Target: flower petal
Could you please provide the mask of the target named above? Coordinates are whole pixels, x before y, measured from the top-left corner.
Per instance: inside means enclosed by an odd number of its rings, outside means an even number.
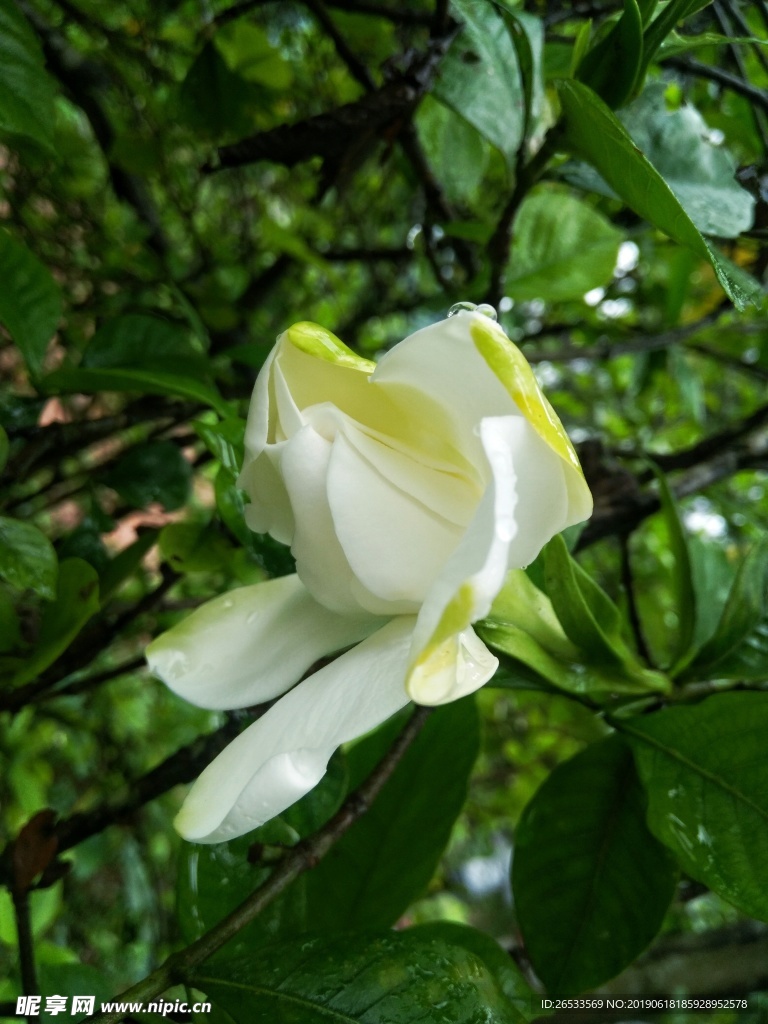
[[[433,705],[448,703],[477,690],[493,676],[498,666],[498,660],[488,649],[470,626],[458,633],[450,636],[433,650],[428,658],[418,662],[414,668],[409,681],[410,691],[419,704]]]
[[[395,618],[353,649],[297,686],[226,748],[202,774],[190,792],[175,822],[177,829],[188,840],[205,843],[220,842],[248,832],[286,809],[319,782],[336,747],[371,730],[408,703],[404,678],[414,620],[411,616]]]
[[[569,511],[565,477],[565,463],[541,438],[525,418],[518,416],[484,418],[480,425],[481,443],[490,469],[491,479],[473,520],[460,544],[447,562],[422,606],[415,631],[407,685],[410,695],[419,703],[433,703],[431,684],[425,685],[441,661],[443,646],[465,630],[473,622],[486,615],[503,584],[508,568],[523,566],[533,559],[545,543],[564,526]]]
[[[564,462],[567,468],[566,479],[570,509],[564,528],[584,520],[592,514],[593,500],[574,448],[557,415],[539,386],[530,364],[497,324],[486,317],[476,316],[470,326],[470,332],[477,349],[539,436]]]
[[[206,603],[176,626],[156,639],[146,650],[150,670],[180,696],[196,705],[213,709],[230,709],[265,702],[285,692],[320,658],[358,642],[380,626],[382,620],[369,616],[340,616],[316,603],[295,574],[231,591]]]
[[[336,534],[353,572],[366,590],[387,601],[406,603],[401,607],[393,606],[393,613],[413,612],[417,610],[441,568],[461,538],[462,530],[416,499],[411,493],[396,486],[381,473],[382,461],[406,463],[410,461],[382,445],[369,440],[364,450],[377,462],[370,462],[346,435],[339,433],[334,442],[328,471],[328,497]],[[442,474],[432,473],[422,466],[422,486],[430,475],[439,478]],[[350,434],[361,433],[350,426]]]

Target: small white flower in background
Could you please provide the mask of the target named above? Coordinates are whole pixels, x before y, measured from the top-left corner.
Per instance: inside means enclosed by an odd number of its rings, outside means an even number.
[[[252,500],[245,514],[250,527],[292,547],[298,574],[238,589],[214,599],[151,644],[147,653],[151,670],[180,696],[212,710],[245,707],[288,693],[223,751],[195,783],[175,823],[183,836],[197,842],[218,842],[248,832],[285,809],[320,782],[334,749],[380,724],[410,701],[431,705],[446,703],[478,689],[493,676],[498,661],[472,630],[472,623],[487,615],[509,569],[526,566],[554,534],[589,517],[593,503],[572,446],[525,359],[496,323],[481,311],[465,309],[408,337],[375,364],[358,357],[325,328],[299,322],[280,336],[256,383],[246,430],[246,455],[239,482]],[[304,673],[321,658],[350,647],[344,654],[295,686]]]

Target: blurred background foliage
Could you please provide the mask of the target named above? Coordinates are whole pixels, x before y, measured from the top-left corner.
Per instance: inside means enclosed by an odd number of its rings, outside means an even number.
[[[26,850],[33,884],[27,904],[0,890],[0,998],[7,1010],[22,989],[16,921],[28,911],[41,990],[109,996],[146,975],[168,950],[197,936],[208,911],[195,903],[198,881],[218,907],[222,877],[242,897],[256,882],[243,847],[214,854],[204,881],[169,824],[187,783],[249,719],[247,711],[222,716],[193,709],[146,675],[141,654],[149,639],[216,592],[292,570],[289,552],[245,529],[236,477],[252,380],[279,333],[296,320],[316,320],[371,357],[464,300],[493,303],[503,326],[528,357],[577,445],[596,499],[596,516],[574,543],[580,562],[621,609],[627,641],[646,666],[669,666],[679,653],[686,594],[696,596],[695,638],[711,638],[740,563],[768,523],[768,334],[760,284],[768,262],[768,7],[734,0],[681,4],[444,2],[146,0],[0,0],[0,462],[4,467],[0,497],[0,823],[8,851],[1,863],[4,882],[13,878],[13,851]],[[526,973],[530,968],[510,894],[508,864],[521,811],[554,768],[606,734],[606,728],[584,703],[534,684],[518,664],[478,698],[483,740],[466,804],[435,874],[436,850],[419,853],[427,874],[405,893],[402,922],[468,921],[497,938]],[[614,990],[707,991],[716,963],[724,994],[768,990],[768,932],[699,882],[683,877],[645,964]],[[622,147],[621,124],[672,189],[674,206]],[[755,672],[730,679],[761,689],[768,674],[763,623],[757,625]],[[656,471],[667,476],[680,514],[660,512]],[[732,1024],[754,1018],[724,1011],[694,1018]],[[416,836],[397,833],[406,858]]]

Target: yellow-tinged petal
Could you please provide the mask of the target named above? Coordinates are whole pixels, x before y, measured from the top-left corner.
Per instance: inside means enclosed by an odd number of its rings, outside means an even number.
[[[312,322],[305,321],[294,324],[283,333],[283,339],[305,354],[351,369],[370,375],[377,364],[356,354],[331,332],[325,328]]]
[[[469,328],[475,346],[497,378],[502,383],[521,411],[542,439],[561,457],[581,474],[582,470],[574,448],[557,415],[543,393],[527,360],[496,323],[484,317],[474,317]]]
[[[414,662],[410,665],[406,681],[406,689],[411,699],[421,703],[425,703],[417,693],[428,684],[429,676],[438,675],[443,671],[446,656],[456,658],[457,635],[468,626],[472,620],[475,600],[474,590],[470,583],[465,582],[458,589],[446,606],[435,629],[426,645],[420,650]]]

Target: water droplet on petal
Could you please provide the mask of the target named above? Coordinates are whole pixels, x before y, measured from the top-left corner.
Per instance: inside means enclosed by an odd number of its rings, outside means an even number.
[[[447,316],[451,317],[462,311],[474,312],[478,308],[477,305],[471,302],[463,301],[453,304],[448,311]],[[495,310],[494,312],[494,319],[495,317]]]
[[[476,307],[476,312],[481,314],[495,321],[497,320],[497,311],[491,304],[483,303]]]

